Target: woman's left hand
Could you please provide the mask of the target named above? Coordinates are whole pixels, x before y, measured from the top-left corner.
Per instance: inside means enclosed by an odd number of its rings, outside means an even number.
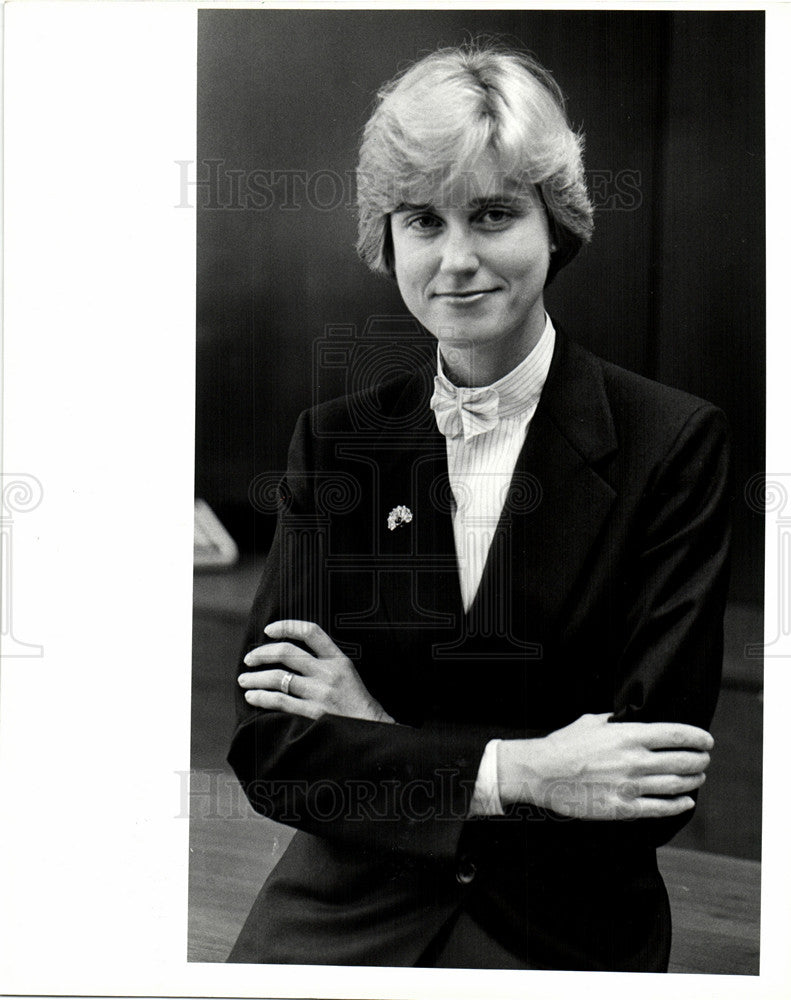
[[[264,631],[275,641],[250,651],[244,658],[245,666],[252,668],[266,668],[240,674],[238,678],[248,704],[261,708],[285,712],[315,719],[326,713],[349,717],[390,723],[395,722],[368,692],[352,663],[316,623],[297,620],[284,620],[269,624]],[[305,644],[311,652],[306,652],[287,640],[298,640]]]

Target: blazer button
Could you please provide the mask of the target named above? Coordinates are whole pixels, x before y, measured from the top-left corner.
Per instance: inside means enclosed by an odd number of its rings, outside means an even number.
[[[476,865],[470,861],[465,861],[458,866],[455,876],[458,883],[464,885],[471,883],[475,877],[477,870]]]

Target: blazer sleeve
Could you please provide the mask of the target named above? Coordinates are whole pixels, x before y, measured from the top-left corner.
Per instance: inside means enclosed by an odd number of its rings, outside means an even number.
[[[362,850],[402,852],[417,856],[453,860],[467,815],[479,766],[487,741],[504,733],[492,727],[435,723],[416,728],[325,714],[315,720],[249,706],[236,684],[238,723],[227,758],[255,811],[275,820]],[[284,502],[252,611],[243,653],[269,641],[262,628],[280,618],[320,619],[317,602],[311,599],[311,589],[320,575],[320,544],[307,558],[297,559],[289,548],[301,529],[310,533],[316,511],[309,411],[299,418],[289,452],[288,471],[279,491]],[[248,669],[240,662],[239,672]]]
[[[723,618],[727,591],[730,525],[728,486],[728,432],[723,413],[707,403],[690,415],[647,485],[641,499],[633,569],[623,582],[626,617],[625,641],[616,674],[613,721],[677,721],[709,729],[720,687],[723,648]],[[641,831],[658,845],[667,841],[691,818],[691,810],[681,816],[657,821],[640,821]]]

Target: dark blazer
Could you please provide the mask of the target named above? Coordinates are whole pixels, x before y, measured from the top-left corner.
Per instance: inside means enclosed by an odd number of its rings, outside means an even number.
[[[476,599],[468,614],[463,612],[454,551],[445,449],[428,406],[433,374],[430,368],[302,413],[292,441],[287,475],[279,488],[279,526],[253,608],[246,649],[267,641],[263,626],[286,616],[317,621],[354,660],[368,689],[401,725],[388,725],[327,715],[315,720],[250,708],[239,695],[240,722],[228,757],[254,809],[299,830],[261,892],[229,961],[412,966],[432,939],[461,908],[529,968],[664,971],[670,948],[670,914],[654,851],[688,820],[576,821],[536,808],[512,808],[503,818],[466,819],[480,760],[488,739],[543,736],[590,712],[612,712],[616,721],[681,721],[709,727],[719,686],[728,540],[726,421],[714,406],[599,360],[559,332],[548,379],[519,459]],[[402,503],[413,513],[413,522],[388,531],[387,514]]]

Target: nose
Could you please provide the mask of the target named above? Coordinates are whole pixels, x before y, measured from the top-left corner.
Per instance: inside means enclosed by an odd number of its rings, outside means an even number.
[[[451,226],[446,230],[441,250],[440,271],[446,274],[468,273],[475,272],[479,266],[479,260],[475,240],[475,234],[470,232],[465,226]]]

